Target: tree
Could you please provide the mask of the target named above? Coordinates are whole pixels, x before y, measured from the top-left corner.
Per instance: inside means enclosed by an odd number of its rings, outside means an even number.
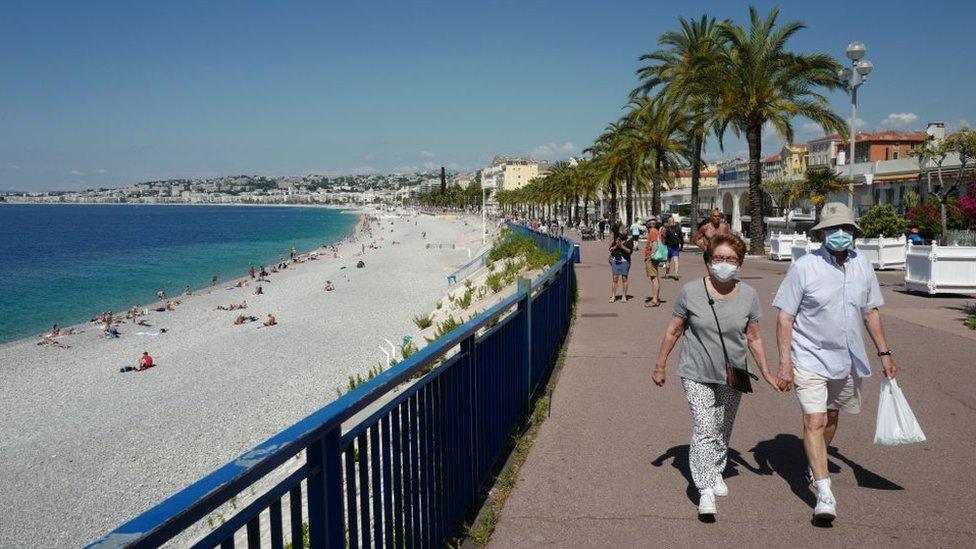
[[[782,177],[775,177],[762,181],[762,187],[764,192],[771,197],[786,221],[786,230],[789,231],[789,225],[788,212],[792,205],[796,201],[798,186],[798,180]]]
[[[669,102],[679,105],[688,113],[689,123],[688,133],[691,139],[689,161],[691,169],[691,226],[696,228],[700,207],[700,177],[705,140],[710,127],[714,127],[714,87],[708,77],[714,66],[721,59],[722,43],[716,20],[706,14],[696,21],[679,17],[680,30],[665,32],[657,41],[662,48],[652,53],[641,55],[639,61],[652,63],[637,70],[637,76],[643,83],[631,93],[632,97],[650,94],[655,88],[662,87],[661,94]]]
[[[799,180],[793,191],[793,201],[809,200],[818,210],[824,205],[828,196],[833,193],[844,192],[849,192],[849,181],[841,176],[831,169],[815,169],[807,171],[803,179]]]
[[[826,97],[819,90],[834,90],[841,84],[837,75],[840,65],[828,54],[799,54],[787,50],[787,41],[806,25],[798,21],[777,25],[779,9],[774,7],[764,19],[755,7],[750,7],[750,24],[748,30],[730,22],[719,23],[718,33],[726,45],[721,52],[720,59],[709,71],[707,76],[715,87],[715,116],[721,132],[730,127],[735,135],[745,135],[749,149],[750,241],[751,252],[758,255],[764,252],[763,206],[761,180],[761,140],[763,127],[768,124],[786,142],[793,142],[792,119],[797,116],[804,117],[819,125],[826,132],[836,131],[846,137],[846,126],[843,119],[829,108]]]
[[[683,131],[687,130],[689,119],[676,103],[670,102],[664,95],[656,98],[641,97],[630,102],[632,109],[627,118],[628,122],[634,129],[635,134],[630,153],[633,157],[634,173],[638,175],[649,172],[652,180],[652,214],[658,216],[661,212],[661,196],[665,181],[674,170],[679,166],[678,157],[687,153]]]
[[[948,227],[947,208],[948,202],[955,190],[955,186],[948,188],[944,185],[943,176],[943,165],[951,149],[949,142],[944,139],[937,142],[931,141],[926,142],[910,152],[919,164],[920,174],[924,171],[929,163],[935,164],[939,183],[937,190],[933,188],[930,170],[926,174],[928,194],[937,199],[939,204],[940,232],[940,243],[944,244]],[[918,212],[928,212],[926,207],[915,213],[923,219],[927,218],[926,214]]]
[[[878,204],[869,209],[861,218],[859,223],[862,229],[864,238],[873,238],[896,237],[902,234],[905,229],[905,221],[894,210],[890,204]]]

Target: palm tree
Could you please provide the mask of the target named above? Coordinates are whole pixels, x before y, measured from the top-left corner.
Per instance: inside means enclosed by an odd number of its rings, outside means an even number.
[[[779,9],[774,7],[764,19],[755,7],[750,7],[750,24],[748,30],[728,21],[718,24],[718,33],[726,45],[721,51],[720,60],[709,69],[708,77],[715,88],[715,115],[721,132],[730,127],[735,135],[745,135],[749,151],[749,212],[751,219],[749,233],[751,253],[758,254],[764,253],[763,204],[761,182],[761,141],[763,126],[769,124],[785,142],[793,142],[792,118],[802,116],[820,125],[825,132],[836,131],[846,137],[845,121],[829,108],[826,98],[818,89],[832,90],[841,86],[837,73],[840,66],[829,54],[800,54],[786,50],[788,40],[806,25],[798,21],[777,25]]]
[[[689,114],[691,143],[690,152],[691,178],[691,227],[697,226],[700,204],[699,192],[703,150],[707,133],[714,121],[714,87],[707,77],[719,60],[723,45],[716,19],[705,14],[698,20],[679,18],[680,30],[667,32],[660,37],[658,43],[663,49],[640,56],[640,61],[653,63],[638,70],[636,75],[643,82],[631,95],[648,94],[657,87],[662,87],[661,93],[667,100],[681,105]]]
[[[683,132],[688,128],[689,118],[677,104],[669,101],[664,95],[653,99],[642,97],[631,101],[632,110],[627,117],[637,134],[631,152],[637,165],[646,169],[637,172],[647,171],[651,174],[652,186],[652,214],[658,216],[661,212],[661,196],[665,180],[679,165],[678,158],[687,152]]]
[[[803,179],[799,180],[793,189],[791,196],[792,201],[809,200],[818,211],[824,204],[829,194],[841,192],[850,192],[849,180],[839,175],[833,169],[816,169],[807,171]]]

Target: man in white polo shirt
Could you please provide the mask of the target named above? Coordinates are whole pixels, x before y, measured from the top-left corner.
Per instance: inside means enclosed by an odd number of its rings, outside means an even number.
[[[779,380],[781,389],[786,390],[794,386],[803,414],[803,442],[809,465],[808,474],[818,497],[813,517],[823,520],[833,520],[836,516],[836,502],[832,492],[827,469],[827,448],[837,431],[839,410],[855,413],[860,412],[860,387],[862,378],[871,376],[861,328],[863,324],[874,343],[886,377],[894,378],[897,370],[886,341],[879,309],[884,303],[877,278],[868,259],[853,249],[854,239],[862,233],[850,209],[842,203],[826,203],[822,210],[820,222],[811,229],[819,234],[824,244],[820,249],[801,258],[791,266],[772,303],[779,309],[777,335],[780,358]]]

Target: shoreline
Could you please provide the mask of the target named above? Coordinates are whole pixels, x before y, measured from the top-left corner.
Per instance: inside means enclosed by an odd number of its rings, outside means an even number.
[[[304,251],[298,250],[299,256],[306,256],[311,252],[319,250],[328,246],[341,244],[355,237],[365,222],[366,216],[366,210],[360,207],[338,209],[340,212],[355,215],[356,219],[351,228],[349,233],[336,240],[324,243],[313,249]],[[247,274],[224,281],[218,281],[217,286],[209,285],[196,288],[192,287],[190,296],[180,293],[169,297],[179,299],[184,302],[193,297],[200,295],[206,295],[227,284],[235,284],[242,280],[249,280]],[[36,343],[40,338],[42,334],[35,334],[4,341],[0,339],[0,352],[9,346],[20,344],[32,339]],[[51,325],[56,324],[63,330],[74,329],[76,332],[95,324],[89,320],[76,323],[63,323],[59,321],[51,321]],[[116,204],[84,203],[81,205],[118,205]],[[152,299],[146,307],[156,304],[158,300]],[[147,290],[146,295],[151,295],[155,290]],[[129,204],[134,206],[139,205],[156,205],[154,204]],[[64,203],[58,205],[79,205],[71,203]],[[33,205],[50,205],[42,203],[34,203]],[[237,204],[226,204],[223,206],[237,206]],[[128,309],[119,310],[123,315]],[[173,206],[179,206],[183,204],[169,204]],[[185,204],[189,206],[197,206],[197,204]],[[319,206],[324,209],[337,209],[339,208],[327,208]],[[282,205],[280,206],[294,207],[290,205]],[[106,305],[104,310],[112,306]],[[247,272],[247,266],[243,270]]]
[[[0,421],[8,428],[0,459],[8,473],[0,481],[0,505],[12,512],[0,530],[0,546],[19,546],[30,539],[46,539],[51,546],[74,546],[88,542],[332,400],[351,374],[361,374],[383,359],[377,347],[385,338],[399,343],[402,335],[420,336],[412,316],[426,311],[446,293],[445,276],[468,260],[462,247],[480,240],[479,226],[470,219],[433,219],[410,212],[407,216],[386,218],[383,211],[366,208],[353,236],[338,244],[340,259],[326,254],[271,275],[262,295],[252,296],[253,286],[223,290],[234,282],[225,280],[218,291],[198,292],[173,311],[149,314],[150,332],[166,326],[166,335],[139,335],[127,320],[121,339],[103,339],[97,326],[66,338],[70,350],[25,343],[0,347],[0,359],[5,365],[5,382],[0,389]],[[279,323],[269,329],[256,322],[234,326],[235,312],[215,310],[216,304],[248,302],[243,313],[261,318],[271,311]],[[144,349],[156,358],[156,366],[143,372],[119,373],[119,366],[132,365]],[[84,516],[70,515],[55,524],[44,519],[58,508],[86,509]],[[373,216],[369,234],[360,232],[363,219]],[[334,281],[336,291],[322,291],[326,279]],[[431,243],[456,243],[459,248],[426,246]]]

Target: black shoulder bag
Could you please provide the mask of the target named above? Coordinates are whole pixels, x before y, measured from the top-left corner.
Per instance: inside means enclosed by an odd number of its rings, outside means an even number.
[[[707,299],[713,314],[718,331],[720,340],[722,347],[726,371],[726,382],[727,386],[742,393],[749,393],[753,392],[750,377],[758,380],[758,377],[750,373],[746,369],[735,367],[729,359],[724,341],[724,337],[714,305],[714,299],[710,296],[705,278],[702,279]]]

